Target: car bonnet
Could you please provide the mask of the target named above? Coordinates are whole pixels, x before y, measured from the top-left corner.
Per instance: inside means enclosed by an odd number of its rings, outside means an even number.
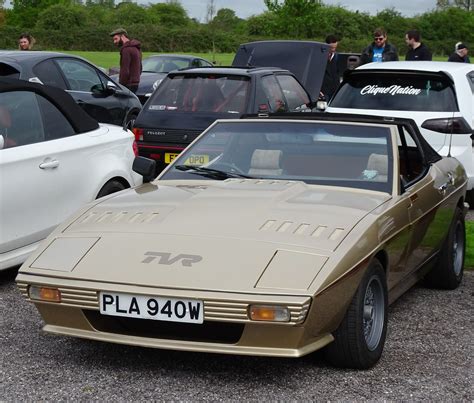
[[[327,62],[329,45],[323,43],[308,41],[259,41],[240,45],[232,64],[234,66],[275,67],[279,67],[291,71],[310,94],[312,100],[318,99]]]
[[[229,179],[223,182],[193,181],[157,186],[151,184],[113,196],[88,211],[69,225],[62,235],[51,240],[32,262],[28,271],[74,279],[189,289],[247,292],[264,289],[279,289],[287,292],[306,291],[326,262],[334,253],[354,226],[375,208],[390,198],[388,194],[312,186],[297,182]]]

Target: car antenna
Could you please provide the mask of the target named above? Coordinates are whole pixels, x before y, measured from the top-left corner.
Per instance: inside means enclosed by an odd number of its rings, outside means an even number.
[[[451,124],[450,136],[449,147],[447,157],[451,157],[452,138],[453,136],[454,126],[455,112],[454,110],[453,113]]]

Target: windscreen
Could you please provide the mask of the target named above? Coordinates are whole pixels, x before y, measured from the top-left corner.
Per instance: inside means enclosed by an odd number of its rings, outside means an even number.
[[[390,129],[385,126],[321,122],[253,121],[243,122],[219,122],[197,141],[180,155],[171,169],[167,171],[161,179],[224,179],[234,177],[304,181],[309,184],[316,184],[367,189],[392,193],[392,158],[390,142]]]
[[[176,70],[183,68],[189,67],[190,62],[189,59],[170,56],[161,56],[159,57],[153,57],[147,58],[143,60],[142,69],[143,72],[155,72],[159,73],[162,72],[167,73],[171,71]]]
[[[454,91],[448,79],[442,76],[418,74],[397,74],[370,73],[366,74],[353,74],[342,86],[330,103],[330,107],[346,108],[388,110],[415,111],[437,111],[450,112],[458,110]]]
[[[202,112],[240,114],[245,113],[249,85],[250,81],[249,77],[237,76],[201,75],[175,75],[173,76],[168,76],[155,92],[147,105],[148,111],[170,111],[196,113]]]

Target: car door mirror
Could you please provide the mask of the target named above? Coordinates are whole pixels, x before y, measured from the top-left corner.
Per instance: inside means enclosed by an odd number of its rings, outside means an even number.
[[[106,85],[106,91],[111,94],[112,94],[116,93],[118,89],[116,85],[111,81],[108,81]]]
[[[327,101],[325,100],[318,100],[316,103],[316,109],[320,111],[325,111],[327,108]]]
[[[3,149],[4,145],[4,139],[3,135],[0,135],[0,150]]]
[[[137,156],[134,160],[132,168],[133,171],[143,176],[143,183],[148,183],[156,178],[156,161],[141,156]]]

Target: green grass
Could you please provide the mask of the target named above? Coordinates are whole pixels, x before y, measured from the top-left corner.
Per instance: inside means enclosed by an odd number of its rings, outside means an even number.
[[[80,56],[88,60],[98,66],[106,68],[115,67],[119,67],[119,50],[115,52],[73,51],[60,51],[62,52]],[[234,57],[234,53],[217,53],[214,55],[211,53],[183,53],[179,52],[179,54],[191,54],[205,59],[211,61],[215,61],[217,66],[230,66]],[[159,54],[158,52],[143,52],[143,58],[150,57],[148,56]]]
[[[465,267],[474,270],[474,221],[470,221],[466,222],[466,236],[467,242],[466,246]]]
[[[79,51],[60,51],[60,52],[78,55],[88,60],[96,65],[107,69],[111,67],[119,67],[119,54],[118,50],[114,52]],[[235,53],[217,53],[213,55],[212,53],[189,53],[175,52],[178,54],[191,54],[205,59],[211,61],[215,61],[217,66],[231,66]],[[434,56],[432,60],[439,61],[446,61],[448,56]],[[160,54],[159,52],[143,52],[143,58],[153,55]],[[402,56],[401,60],[403,60]]]

